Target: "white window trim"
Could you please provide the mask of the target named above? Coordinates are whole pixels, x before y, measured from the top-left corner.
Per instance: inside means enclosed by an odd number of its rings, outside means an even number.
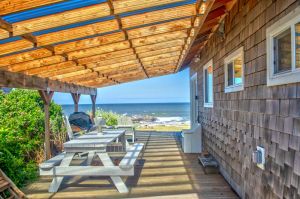
[[[203,97],[204,101],[204,107],[210,108],[214,107],[213,106],[214,97],[212,95],[212,102],[210,103],[206,103],[205,100],[206,96],[206,92],[205,77],[205,70],[210,66],[214,67],[213,66],[213,60],[211,59],[210,61],[206,63],[203,67],[203,93],[204,99]],[[213,79],[212,82],[213,84]],[[213,93],[214,95],[214,92]]]
[[[296,60],[295,33],[295,24],[299,22],[300,22],[300,7],[297,7],[297,8],[289,13],[269,27],[268,27],[266,31],[267,49],[267,86],[271,86],[287,84],[291,83],[300,82],[300,69],[296,67]],[[276,74],[274,74],[274,54],[273,47],[274,45],[273,38],[288,29],[289,28],[291,28],[292,54],[292,70]]]
[[[225,93],[235,92],[244,90],[244,49],[245,48],[241,47],[240,48],[236,50],[225,58],[224,61],[225,85]],[[227,65],[231,62],[236,58],[238,57],[241,56],[242,60],[242,82],[241,84],[237,84],[230,86],[228,86],[228,74]]]

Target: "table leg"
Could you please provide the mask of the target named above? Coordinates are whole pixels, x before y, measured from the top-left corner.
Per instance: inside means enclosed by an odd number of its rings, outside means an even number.
[[[120,193],[127,193],[129,192],[127,187],[126,185],[121,178],[122,177],[116,176],[112,176],[110,177],[112,181]],[[104,166],[114,166],[114,165],[107,153],[97,153],[97,154],[102,162]]]
[[[55,169],[54,171],[54,177],[51,183],[49,188],[49,192],[53,193],[57,192],[64,178],[65,177],[59,177],[55,176]],[[76,153],[66,153],[66,154],[60,165],[61,166],[69,166],[75,154]]]
[[[94,151],[90,151],[88,154],[87,161],[87,166],[91,165],[92,161],[94,157],[95,153]]]
[[[125,133],[121,135],[120,138],[122,143],[123,151],[128,151],[126,150],[127,148],[127,140],[125,134]]]

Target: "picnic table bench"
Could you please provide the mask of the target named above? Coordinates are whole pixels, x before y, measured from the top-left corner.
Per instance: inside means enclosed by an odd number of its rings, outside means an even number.
[[[105,149],[107,145],[112,142],[119,137],[124,135],[125,131],[121,131],[123,132],[109,134],[97,135],[96,134],[97,138],[90,139],[86,138],[73,140],[65,143],[64,146],[65,152],[58,155],[46,161],[39,165],[40,171],[40,176],[53,176],[52,182],[49,188],[49,192],[57,192],[65,176],[109,176],[116,187],[120,193],[128,193],[128,188],[122,180],[120,176],[134,176],[134,166],[137,159],[143,148],[144,144],[140,143],[135,143],[127,150],[125,155],[121,161],[119,165],[114,165],[108,154]],[[83,152],[88,152],[87,166],[70,166],[71,161],[76,153],[80,153]],[[104,166],[90,166],[93,159],[97,155],[100,159]]]

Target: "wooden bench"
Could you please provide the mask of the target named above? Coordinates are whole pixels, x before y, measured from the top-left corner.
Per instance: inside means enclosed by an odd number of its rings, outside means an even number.
[[[114,184],[120,193],[127,193],[128,190],[125,184],[122,180],[120,176],[134,176],[134,166],[144,146],[144,143],[135,143],[128,149],[125,155],[122,159],[119,165],[114,165],[114,164],[107,153],[91,151],[88,154],[88,160],[90,159],[88,166],[69,166],[73,157],[75,153],[63,153],[56,156],[44,162],[39,165],[40,169],[40,175],[53,176],[53,180],[49,188],[49,192],[56,192],[60,185],[64,176],[110,176]],[[95,154],[97,154],[104,166],[89,166],[91,161]]]
[[[128,149],[126,154],[121,161],[119,165],[122,168],[129,168],[133,167],[142,150],[144,146],[144,144],[142,143],[135,143]]]
[[[47,170],[51,169],[55,166],[59,165],[64,158],[66,153],[64,152],[44,162],[39,165],[39,168],[43,170]]]

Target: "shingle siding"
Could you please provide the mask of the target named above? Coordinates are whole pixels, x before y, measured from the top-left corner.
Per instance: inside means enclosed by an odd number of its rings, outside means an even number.
[[[227,178],[244,199],[274,199],[278,198],[295,199],[300,199],[300,83],[269,87],[266,86],[267,73],[266,56],[266,28],[298,6],[300,6],[300,1],[294,0],[239,0],[225,18],[225,40],[217,34],[213,35],[200,55],[200,62],[191,64],[191,74],[198,72],[199,105],[200,121],[203,127],[203,140],[204,148],[210,152],[219,162]],[[229,54],[244,45],[245,70],[244,91],[229,93],[224,93],[224,58]],[[211,59],[213,59],[214,73],[214,108],[203,108],[203,66]],[[252,153],[258,145],[262,145],[266,151],[266,169],[262,170],[252,163]]]

